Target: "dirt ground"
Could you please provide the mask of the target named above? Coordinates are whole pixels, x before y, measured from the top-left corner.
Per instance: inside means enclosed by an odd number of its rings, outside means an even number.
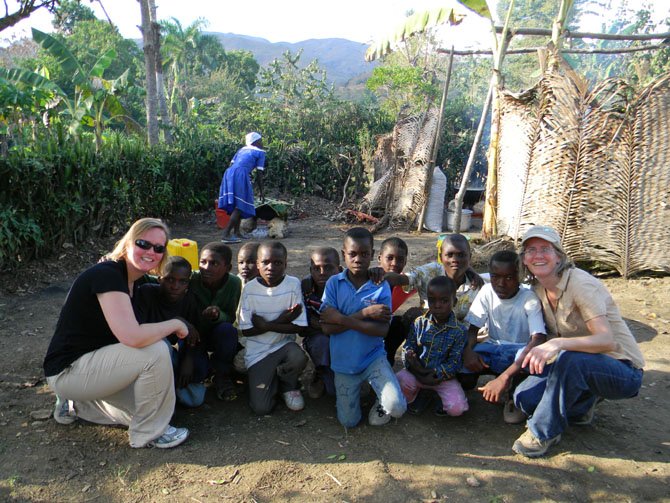
[[[65,247],[59,256],[26,265],[20,272],[0,276],[0,501],[50,502],[223,501],[255,502],[272,501],[358,501],[403,502],[444,501],[510,502],[519,501],[670,501],[670,431],[667,420],[670,398],[670,276],[628,280],[604,278],[641,346],[647,363],[641,396],[630,400],[601,403],[592,426],[569,429],[547,458],[531,460],[513,454],[510,446],[525,427],[505,425],[500,407],[486,403],[476,391],[469,392],[470,410],[460,418],[436,417],[429,410],[421,416],[405,416],[381,428],[362,424],[347,431],[337,422],[332,398],[308,399],[305,411],[294,413],[280,405],[270,416],[254,417],[243,395],[235,402],[225,403],[208,394],[205,405],[195,410],[178,408],[173,423],[191,429],[191,438],[180,447],[168,450],[130,449],[124,429],[78,424],[64,427],[47,418],[55,398],[44,382],[41,363],[72,278],[111,248],[112,238],[75,247]],[[309,246],[330,245],[339,249],[346,224],[325,218],[334,208],[325,202],[314,201],[296,212],[301,218],[289,221],[290,236],[283,240],[289,251],[289,274],[301,277],[307,273]],[[221,237],[211,214],[170,222],[175,237],[188,237],[203,244]],[[410,265],[422,264],[434,254],[436,234],[395,233],[406,239],[410,247]],[[392,233],[385,232],[375,237],[378,243]],[[365,411],[371,404],[371,397],[366,398]]]

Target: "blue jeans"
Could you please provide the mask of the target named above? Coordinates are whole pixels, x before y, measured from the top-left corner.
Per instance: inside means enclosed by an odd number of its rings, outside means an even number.
[[[336,402],[338,419],[344,427],[354,427],[359,423],[362,417],[360,402],[360,387],[363,381],[368,381],[385,412],[397,418],[403,415],[407,408],[407,404],[397,379],[384,354],[358,374],[351,374],[335,373]]]
[[[529,416],[527,424],[534,436],[543,441],[556,437],[566,429],[570,421],[584,415],[593,405],[599,397],[611,400],[629,398],[637,395],[642,384],[643,371],[635,368],[627,361],[618,360],[606,355],[567,351],[562,351],[554,363],[545,367],[543,375],[531,375],[517,387],[514,396],[515,405]]]
[[[218,379],[223,378],[230,378],[234,372],[233,361],[238,349],[238,331],[231,323],[221,322],[214,326],[209,336],[209,345],[208,349],[212,351],[211,360],[211,365]]]
[[[497,344],[489,342],[484,342],[475,345],[473,349],[489,367],[489,371],[497,375],[501,374],[514,362],[518,355],[526,346],[526,344],[519,343]],[[474,373],[463,366],[458,373],[465,373],[469,374]]]
[[[209,364],[206,353],[202,351],[198,351],[194,353],[194,372],[192,378],[192,382],[183,388],[176,388],[176,396],[178,403],[187,407],[198,407],[204,402],[205,394],[205,386],[204,381],[208,373]],[[166,337],[164,341],[169,347],[173,370],[176,378],[179,370],[179,365],[186,349],[184,340],[180,340],[177,344],[177,348],[171,345]]]

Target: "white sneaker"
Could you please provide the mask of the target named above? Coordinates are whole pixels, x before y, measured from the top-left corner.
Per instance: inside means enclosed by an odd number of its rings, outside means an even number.
[[[369,424],[375,426],[381,426],[387,424],[391,419],[390,414],[386,413],[380,403],[378,398],[374,404],[369,413],[368,418]]]
[[[53,414],[54,419],[57,423],[61,424],[66,425],[72,424],[77,418],[76,413],[74,409],[74,405],[72,400],[64,400],[57,396],[57,399]]]
[[[283,392],[282,396],[286,405],[288,409],[295,411],[299,411],[304,409],[305,404],[303,396],[299,390],[291,390],[293,391]]]
[[[147,443],[146,447],[167,448],[176,447],[185,441],[189,435],[189,430],[186,428],[176,428],[168,424],[168,427],[162,435],[156,439]]]

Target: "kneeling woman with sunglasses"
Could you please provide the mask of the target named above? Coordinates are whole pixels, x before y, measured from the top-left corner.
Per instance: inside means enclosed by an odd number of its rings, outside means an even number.
[[[63,307],[44,362],[44,368],[48,383],[58,396],[53,419],[62,424],[70,424],[78,418],[101,424],[118,424],[128,426],[130,445],[134,447],[153,446],[166,449],[178,445],[188,438],[188,429],[171,427],[169,423],[174,411],[175,401],[172,366],[168,347],[162,339],[174,332],[180,339],[189,336],[187,324],[178,319],[140,325],[136,320],[131,303],[134,283],[149,272],[159,273],[167,255],[168,227],[159,219],[143,218],[134,223],[105,261],[92,266],[75,279]]]

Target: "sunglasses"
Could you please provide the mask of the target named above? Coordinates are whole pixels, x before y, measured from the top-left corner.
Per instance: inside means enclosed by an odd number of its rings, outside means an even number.
[[[137,239],[134,244],[140,248],[144,250],[148,250],[153,248],[154,252],[160,254],[164,253],[167,246],[154,244],[146,240],[142,239]]]

